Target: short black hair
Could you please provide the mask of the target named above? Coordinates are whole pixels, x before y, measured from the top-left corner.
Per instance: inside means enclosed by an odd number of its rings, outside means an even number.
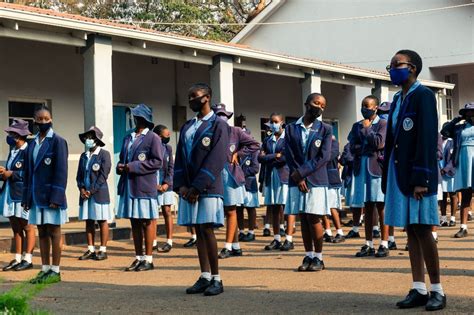
[[[153,132],[157,134],[157,135],[161,135],[161,133],[165,130],[169,128],[164,125],[158,124],[160,125],[155,126],[153,130]]]
[[[412,64],[415,65],[416,69],[416,76],[419,77],[417,76],[421,73],[423,64],[420,55],[416,52],[412,50],[404,49],[405,50],[400,50],[395,54],[401,54],[407,56]]]
[[[277,112],[273,112],[272,114],[271,112],[270,119],[275,116],[280,117],[283,122],[284,119],[282,114]]]
[[[192,85],[191,86],[189,90],[190,91],[200,90],[204,92],[210,96],[211,98],[212,96],[212,90],[210,86],[208,84],[204,83],[196,83]]]
[[[379,107],[380,103],[379,98],[377,96],[373,95],[369,95],[365,97],[364,98],[362,101],[363,104],[364,100],[369,99],[371,99],[375,101],[377,107],[378,105]]]
[[[312,93],[308,95],[306,99],[305,104],[309,104],[314,98],[319,97],[325,97],[320,93]]]
[[[35,118],[40,111],[45,111],[49,112],[50,116],[52,116],[52,113],[49,107],[46,104],[42,104],[36,108],[34,112],[34,116]]]

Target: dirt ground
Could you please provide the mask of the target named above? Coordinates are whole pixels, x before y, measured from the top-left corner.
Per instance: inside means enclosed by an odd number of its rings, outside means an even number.
[[[392,251],[389,258],[355,258],[354,255],[364,240],[350,240],[340,244],[325,245],[324,258],[327,270],[315,273],[302,273],[294,272],[304,256],[299,230],[295,239],[296,249],[290,252],[267,252],[262,249],[272,239],[262,237],[260,229],[256,242],[243,244],[244,256],[220,261],[221,273],[225,289],[225,293],[215,297],[205,297],[201,295],[185,295],[185,288],[193,284],[199,275],[198,263],[195,249],[186,249],[181,246],[189,237],[185,234],[176,235],[174,249],[169,253],[154,257],[155,270],[146,272],[124,272],[123,268],[129,265],[133,259],[131,241],[111,241],[108,248],[109,259],[101,262],[90,261],[82,262],[76,259],[85,250],[84,245],[65,248],[62,265],[62,282],[45,289],[31,302],[33,309],[49,311],[54,314],[82,314],[86,313],[109,314],[166,313],[363,313],[402,313],[395,308],[395,302],[407,293],[411,284],[410,266],[407,252],[401,250]],[[474,313],[474,239],[472,235],[464,239],[452,239],[457,228],[441,228],[439,245],[444,288],[448,298],[448,307],[444,313]],[[2,272],[4,281],[0,288],[4,291],[14,283],[30,278],[38,272],[40,262],[37,252],[34,259],[36,269],[25,272]],[[397,231],[397,242],[400,249],[404,249],[405,239],[402,231]],[[12,258],[11,254],[0,254],[0,263],[5,264]],[[223,229],[217,233],[222,247]],[[422,308],[410,312],[423,312]],[[469,226],[474,232],[474,223]]]

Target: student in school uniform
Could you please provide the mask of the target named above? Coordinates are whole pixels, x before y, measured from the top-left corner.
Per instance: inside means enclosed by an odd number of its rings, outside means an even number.
[[[159,209],[157,197],[157,183],[156,172],[163,167],[163,151],[160,137],[150,130],[154,127],[151,109],[143,103],[130,109],[135,123],[135,130],[129,135],[125,136],[122,146],[116,171],[120,177],[118,185],[119,205],[118,203],[117,218],[130,218],[136,258],[124,271],[145,271],[154,269],[153,260],[153,242],[156,237],[156,220],[159,215]],[[143,243],[145,243],[145,255],[143,255]]]
[[[28,147],[24,162],[25,166],[22,204],[24,209],[29,212],[29,224],[37,225],[39,237],[42,268],[35,278],[29,282],[33,283],[52,283],[61,281],[60,269],[61,251],[61,225],[68,221],[66,197],[65,193],[68,174],[68,143],[52,129],[52,116],[48,106],[44,105],[35,110],[34,121],[39,131]],[[52,254],[52,266],[50,258],[50,250]]]
[[[291,230],[288,234],[284,243],[281,242],[281,230],[284,231],[284,227],[281,223],[281,219],[288,194],[288,182],[289,170],[286,163],[285,152],[285,133],[283,117],[280,113],[274,113],[270,115],[270,127],[273,135],[265,141],[258,159],[264,169],[265,174],[263,191],[264,197],[264,203],[271,212],[274,238],[270,244],[265,246],[265,250],[281,250],[282,246],[287,250],[294,248]]]
[[[453,151],[452,156],[453,165],[456,170],[454,177],[454,191],[461,191],[461,211],[460,215],[461,219],[461,229],[455,234],[455,238],[462,238],[468,235],[467,223],[470,209],[474,184],[474,166],[473,162],[474,158],[474,101],[465,105],[459,112],[459,116],[455,118],[450,122],[445,125],[441,132],[445,137],[452,138],[453,144]]]
[[[366,243],[356,255],[356,257],[365,257],[369,256],[382,257],[386,257],[389,255],[388,242],[388,227],[384,223],[384,195],[381,189],[382,163],[381,159],[383,150],[385,145],[385,137],[387,122],[376,115],[379,104],[379,99],[371,94],[363,99],[361,109],[363,120],[359,121],[354,124],[348,137],[352,154],[354,158],[353,167],[353,174],[351,192],[351,207],[365,207],[364,223]],[[376,253],[373,242],[374,211],[378,213],[380,224],[382,231],[382,241]]]
[[[175,203],[175,194],[173,190],[174,163],[172,147],[169,143],[171,134],[169,129],[163,125],[157,125],[153,131],[161,138],[163,154],[163,166],[157,173],[158,202],[161,207],[164,218],[167,238],[166,243],[157,251],[165,253],[171,251],[173,244],[173,229],[174,223],[171,208]]]
[[[303,241],[306,254],[301,265],[298,267],[298,271],[320,271],[325,269],[322,253],[323,245],[323,234],[322,217],[330,214],[328,195],[329,182],[328,178],[327,165],[331,157],[332,135],[332,126],[318,120],[326,107],[326,100],[324,96],[318,93],[309,94],[305,103],[306,110],[304,115],[295,122],[290,124],[286,127],[285,144],[285,154],[290,173],[288,198],[285,209],[286,214],[296,214],[300,216]]]
[[[440,162],[440,170],[442,177],[442,184],[443,198],[441,202],[441,218],[440,227],[452,227],[456,226],[456,217],[455,217],[458,201],[456,192],[454,188],[454,178],[456,173],[456,169],[453,164],[453,140],[445,136],[442,136],[442,158]],[[451,215],[449,221],[447,218],[447,214],[448,196],[450,200]],[[445,128],[448,123],[444,123],[443,128]]]
[[[203,293],[208,296],[221,294],[224,290],[223,284],[219,272],[217,246],[214,229],[224,225],[224,205],[223,201],[224,191],[222,174],[227,158],[227,152],[229,148],[229,126],[224,120],[217,117],[210,105],[212,90],[207,84],[199,83],[191,86],[188,93],[190,107],[197,115],[185,123],[181,129],[180,136],[176,152],[174,186],[174,191],[179,192],[180,198],[178,212],[178,224],[186,226],[192,226],[196,229],[197,237],[197,247],[201,271],[201,275],[194,285],[185,290],[187,294],[194,294]]]
[[[342,203],[341,192],[340,192],[342,185],[341,177],[339,171],[339,143],[333,134],[332,139],[330,160],[327,164],[327,169],[329,185],[328,190],[328,200],[331,214],[331,218],[336,229],[336,236],[333,237],[331,229],[331,225],[328,216],[323,216],[323,223],[325,231],[324,236],[324,241],[332,243],[340,243],[345,241],[345,239],[341,224],[339,213],[342,209]]]
[[[397,303],[398,308],[410,308],[425,306],[426,310],[432,311],[442,309],[446,306],[446,297],[441,286],[439,260],[437,245],[432,235],[432,226],[439,224],[437,197],[438,175],[437,150],[438,125],[436,100],[433,92],[420,83],[417,78],[422,69],[422,59],[416,52],[409,50],[401,50],[396,53],[387,67],[393,84],[401,87],[401,90],[394,95],[391,112],[389,116],[385,149],[382,182],[382,188],[386,195],[386,203],[385,221],[388,226],[405,227],[408,236],[409,250],[413,283],[412,287],[405,299]],[[424,273],[426,265],[431,284],[431,293],[427,291]]]
[[[267,206],[265,215],[264,220],[263,237],[267,237],[271,236],[270,225],[271,227],[272,217],[272,208]],[[262,164],[260,170],[258,177],[259,191],[262,195],[263,198],[265,195],[264,189],[265,183],[265,168]],[[265,146],[266,141],[268,141],[272,135],[272,133],[270,129],[270,123],[268,122],[264,124],[265,128],[265,136],[263,139],[262,144],[262,148],[266,147]]]
[[[26,140],[30,133],[28,126],[28,122],[20,119],[14,119],[12,125],[5,129],[8,135],[7,142],[11,149],[8,156],[6,166],[0,166],[0,180],[5,182],[0,192],[0,206],[4,217],[8,218],[14,235],[15,245],[15,257],[7,266],[3,267],[3,271],[15,270],[16,271],[21,271],[33,268],[32,259],[32,255],[35,244],[35,234],[34,227],[28,223],[28,212],[22,208],[21,203],[24,183],[25,157],[27,153],[28,144]],[[22,255],[24,242],[26,243],[24,256]]]
[[[86,230],[88,247],[86,252],[78,260],[103,260],[107,259],[107,245],[109,234],[109,228],[108,223],[115,219],[110,206],[110,195],[107,181],[111,168],[111,160],[110,153],[103,148],[106,144],[102,141],[103,135],[102,131],[97,127],[93,126],[84,133],[79,134],[79,138],[85,146],[85,152],[81,154],[78,167],[76,179],[78,188],[80,193],[79,206],[79,220],[86,220]],[[98,222],[100,229],[101,244],[98,253],[95,249],[95,222]]]
[[[245,201],[245,176],[239,161],[244,156],[256,152],[260,149],[259,143],[251,136],[238,127],[228,126],[229,132],[229,142],[228,149],[226,153],[227,157],[227,161],[223,170],[222,176],[224,187],[224,211],[227,219],[226,240],[224,248],[219,252],[219,258],[224,259],[233,256],[242,256],[242,250],[238,238],[237,223],[237,206],[243,205]],[[234,114],[226,110],[225,104],[215,104],[212,108],[217,117],[227,122]]]

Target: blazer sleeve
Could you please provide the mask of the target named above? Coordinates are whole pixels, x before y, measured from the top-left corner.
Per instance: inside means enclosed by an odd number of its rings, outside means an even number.
[[[162,167],[163,163],[163,152],[162,147],[161,140],[158,135],[153,133],[151,139],[148,159],[144,161],[132,161],[128,163],[129,172],[130,174],[143,175],[153,174]]]
[[[83,164],[84,152],[80,157],[77,170],[76,179],[77,186],[79,189],[84,188],[85,188],[84,183],[84,177]]]
[[[361,143],[360,145],[359,135],[356,130],[357,128],[357,123],[352,126],[352,127],[350,132],[348,136],[349,147],[350,153],[352,156],[361,154],[362,148]]]
[[[385,143],[386,132],[387,128],[387,124],[386,120],[380,119],[379,123],[378,121],[379,127],[377,128],[362,128],[360,129],[360,133],[367,141],[369,147],[374,151],[378,151],[384,149]],[[376,130],[373,129],[378,129]]]
[[[315,172],[320,168],[325,166],[330,160],[331,155],[332,137],[332,128],[333,127],[329,126],[324,135],[322,144],[321,149],[321,153],[314,158],[306,162],[297,169],[298,172],[303,179]]]
[[[173,185],[173,189],[175,192],[179,192],[180,187],[182,187],[186,185],[185,169],[183,151],[184,141],[182,137],[183,133],[184,125],[183,125],[180,130],[180,136],[176,149],[176,155],[174,163]]]
[[[24,169],[26,169],[26,165],[24,163],[23,168],[23,169],[19,171],[16,170],[12,171],[12,174],[10,178],[8,179],[12,182],[22,182],[24,178],[23,177],[24,173]],[[24,151],[22,151],[18,154],[23,154],[25,157]],[[7,161],[9,160],[10,156],[10,154],[7,159]]]
[[[212,147],[210,151],[207,155],[198,173],[192,182],[191,186],[197,189],[201,193],[205,191],[219,176],[223,169],[227,159],[226,151],[229,144],[229,134],[226,122],[216,122],[217,126],[213,136]]]
[[[285,149],[284,155],[285,155],[290,172],[292,172],[297,169],[300,165],[296,162],[296,160],[293,147],[294,141],[290,140],[293,139],[292,134],[292,128],[291,126],[287,126],[286,130],[286,134]]]
[[[441,130],[440,133],[444,136],[450,138],[452,138],[454,141],[456,134],[456,126],[463,118],[459,116],[460,117],[456,117],[445,125]]]
[[[416,150],[413,164],[413,168],[410,174],[410,185],[413,187],[419,186],[424,187],[429,187],[429,180],[432,176],[432,172],[437,172],[437,160],[433,157],[436,157],[438,137],[438,124],[435,94],[427,89],[422,92],[419,98],[420,100],[417,105],[415,123],[417,127],[416,138],[416,145],[412,150]]]
[[[125,146],[126,140],[128,136],[127,136],[123,138],[121,150],[119,156],[119,161],[117,162],[116,169],[116,174],[118,175],[122,175],[122,173],[118,168],[118,164],[124,164],[125,162]]]
[[[103,162],[96,180],[91,186],[90,192],[92,195],[96,193],[99,187],[106,183],[111,170],[111,157],[109,152],[105,150],[101,150],[102,153],[103,151]]]
[[[54,166],[54,175],[51,184],[51,188],[50,203],[66,207],[66,199],[65,192],[67,184],[68,170],[68,146],[66,141],[60,137],[56,137],[54,148],[54,152],[56,159]]]
[[[339,153],[340,155],[339,148],[339,143],[337,141],[333,140],[331,142],[331,152],[330,161],[332,161],[339,158]]]
[[[249,175],[254,176],[259,172],[258,154],[258,150],[251,155],[251,163],[249,167],[248,166],[248,171]]]
[[[163,181],[165,183],[172,187],[173,183],[174,167],[173,155],[173,151],[171,146],[167,144],[166,148],[168,152],[169,160],[167,164],[166,176],[165,177]]]
[[[260,149],[260,144],[250,135],[245,132],[241,129],[239,127],[239,149],[237,152],[239,159],[241,159],[248,155],[252,154]]]
[[[26,150],[28,150],[27,151],[24,158],[24,168],[23,181],[24,179],[23,186],[22,201],[22,205],[29,207],[30,207],[29,193],[30,185],[30,171],[31,167],[30,165],[31,161],[30,156],[31,145],[29,144]]]

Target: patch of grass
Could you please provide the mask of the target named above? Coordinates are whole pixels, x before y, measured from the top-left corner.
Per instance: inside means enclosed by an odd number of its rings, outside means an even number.
[[[32,298],[46,287],[49,285],[47,284],[29,284],[29,282],[22,282],[14,287],[10,290],[0,295],[0,314],[24,314],[45,315],[49,312],[41,311],[33,311],[30,309],[29,302]]]

